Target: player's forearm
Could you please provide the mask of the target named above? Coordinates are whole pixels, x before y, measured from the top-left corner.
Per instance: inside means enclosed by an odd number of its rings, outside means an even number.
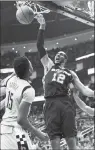
[[[81,85],[78,81],[77,79],[78,78],[74,79],[75,85],[78,89],[79,91],[80,89],[80,92],[84,95],[88,97],[94,97],[94,91],[89,88],[85,86],[81,83]]]
[[[85,87],[85,89],[84,87],[82,91],[84,95],[90,97],[94,97],[94,91],[87,87]]]
[[[44,25],[40,25],[40,28],[38,32],[37,41],[37,47],[40,57],[40,59],[46,55],[46,52],[44,46],[44,34],[45,26]]]
[[[77,104],[80,108],[81,109],[84,111],[86,110],[86,104],[74,93],[73,92],[73,96]]]
[[[80,88],[78,84],[79,89],[78,87],[78,89],[82,92],[82,94],[88,97],[94,97],[94,91],[89,88],[85,87],[87,86],[81,87]]]
[[[73,81],[75,86],[78,90],[82,92],[83,95],[90,97],[94,97],[94,91],[93,91],[87,87],[83,85],[81,81],[79,79],[76,73],[72,71],[71,72],[71,73],[73,77]]]
[[[92,108],[88,106],[86,106],[86,111],[90,116],[94,116],[94,108]]]
[[[23,129],[27,130],[39,138],[44,141],[45,140],[46,140],[43,132],[42,132],[33,126],[28,120],[29,119],[24,119],[26,118],[23,119],[17,122],[22,126]]]

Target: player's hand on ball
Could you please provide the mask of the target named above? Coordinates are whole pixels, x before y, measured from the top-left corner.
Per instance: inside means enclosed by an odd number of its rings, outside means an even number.
[[[42,14],[39,14],[35,17],[40,25],[46,24],[45,21],[45,20]]]
[[[40,25],[40,28],[39,29],[45,30],[46,24],[45,20],[42,14],[39,14],[35,17]]]

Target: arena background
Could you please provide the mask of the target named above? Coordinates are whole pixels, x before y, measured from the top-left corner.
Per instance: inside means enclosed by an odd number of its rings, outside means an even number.
[[[41,128],[41,131],[45,129],[42,110],[43,110],[44,99],[43,94],[42,80],[43,74],[43,68],[40,62],[40,60],[37,52],[36,43],[37,34],[39,26],[35,19],[31,24],[27,25],[23,25],[18,22],[16,18],[16,10],[15,1],[0,1],[1,7],[0,9],[1,13],[1,41],[0,54],[1,58],[0,73],[0,80],[4,79],[8,75],[13,72],[13,62],[15,57],[26,55],[33,64],[34,70],[33,77],[31,77],[31,82],[36,91],[36,97],[31,107],[30,121],[34,123],[36,127]],[[68,59],[67,67],[77,72],[78,75],[81,81],[92,89],[94,89],[94,74],[95,76],[94,67],[94,55],[95,57],[94,48],[94,27],[84,23],[60,14],[53,12],[48,13],[50,14],[44,14],[46,21],[47,26],[45,33],[45,47],[51,59],[54,59],[54,56],[60,49],[67,53]],[[75,103],[76,111],[76,122],[78,130],[78,145],[80,149],[94,149],[94,127],[93,129],[94,123],[94,119],[79,109],[79,108]],[[36,138],[34,136],[30,135],[36,146],[42,149],[50,149],[50,142],[43,143]],[[85,103],[91,107],[95,107],[95,99],[90,98],[83,96],[80,92],[80,96]],[[62,149],[67,149],[67,146],[63,138],[61,143]],[[1,119],[4,112],[2,109],[1,113]],[[4,97],[0,97],[1,101]]]

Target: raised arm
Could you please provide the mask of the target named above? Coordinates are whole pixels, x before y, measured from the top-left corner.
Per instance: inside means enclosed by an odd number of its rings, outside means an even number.
[[[15,75],[15,72],[12,73],[12,74],[3,79],[0,83],[0,87],[6,87],[8,80]]]
[[[52,60],[48,57],[48,53],[47,55],[45,48],[44,47],[44,34],[46,25],[45,20],[43,17],[43,15],[38,15],[36,18],[39,23],[40,23],[40,27],[38,32],[37,41],[37,47],[40,57],[40,58],[45,70],[47,70],[47,71],[54,65]]]
[[[92,108],[86,105],[79,97],[75,89],[73,92],[73,96],[77,104],[80,108],[81,109],[87,113],[91,116],[94,116],[94,108]]]
[[[0,96],[4,96],[6,93],[6,89],[7,83],[11,77],[13,77],[15,75],[14,71],[13,73],[2,80],[0,84]]]
[[[71,75],[72,74],[75,87],[84,95],[88,97],[94,97],[94,91],[87,87],[83,85],[75,72],[71,71]]]

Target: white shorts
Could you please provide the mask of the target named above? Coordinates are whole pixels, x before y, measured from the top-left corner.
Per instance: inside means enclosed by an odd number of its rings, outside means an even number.
[[[32,143],[27,132],[21,128],[13,127],[2,125],[1,126],[1,150],[7,150],[5,149],[10,150],[23,150],[21,149],[26,150],[32,150]]]

